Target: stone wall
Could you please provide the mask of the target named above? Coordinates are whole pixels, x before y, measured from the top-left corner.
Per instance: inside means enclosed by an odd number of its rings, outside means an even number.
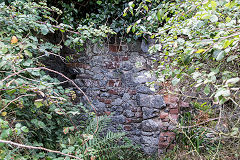
[[[168,149],[172,149],[173,147],[172,142],[174,141],[175,135],[172,131],[174,128],[174,123],[170,123],[178,119],[178,109],[176,104],[171,103],[172,101],[168,99],[168,103],[165,103],[163,97],[150,89],[145,83],[156,80],[150,71],[153,65],[152,60],[157,57],[143,52],[149,47],[144,43],[136,42],[136,43],[125,45],[118,45],[110,44],[102,46],[96,45],[98,44],[88,45],[85,53],[78,54],[73,55],[74,59],[72,63],[66,64],[76,75],[75,83],[81,87],[85,93],[89,96],[99,115],[104,114],[111,115],[112,122],[108,129],[112,131],[123,130],[127,133],[128,137],[135,143],[141,145],[146,154],[151,154],[162,153]],[[157,91],[159,86],[154,87]]]

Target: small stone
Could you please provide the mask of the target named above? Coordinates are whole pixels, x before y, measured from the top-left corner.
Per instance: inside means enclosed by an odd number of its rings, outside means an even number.
[[[133,121],[132,120],[131,118],[126,118],[125,120],[126,122],[124,123],[129,124]]]
[[[135,95],[137,93],[136,90],[130,90],[127,92],[131,95]]]
[[[178,114],[178,112],[179,114],[178,109],[170,109],[169,113],[170,111],[170,114]]]
[[[175,122],[178,120],[178,114],[171,114],[169,118]]]
[[[122,98],[124,102],[125,101],[128,101],[131,97],[129,93],[124,93]]]
[[[122,83],[126,85],[124,86],[131,87],[135,87],[137,84],[133,81],[133,77],[132,74],[134,73],[129,73],[131,72],[124,74],[121,75],[121,77]]]
[[[144,71],[140,72],[137,76],[134,77],[134,82],[138,84],[144,84],[148,82],[152,82],[156,80],[156,78],[148,71]]]
[[[122,115],[118,115],[120,116],[114,116],[111,118],[113,123],[116,124],[121,124],[125,123],[125,117]]]
[[[123,110],[124,109],[120,106],[112,106],[111,108],[112,112],[113,112],[117,115],[118,115],[122,114]]]
[[[157,146],[158,144],[158,140],[159,142],[158,138],[149,137],[149,135],[145,136],[142,136],[141,139],[141,143],[146,144],[148,144],[152,146]]]
[[[128,71],[132,69],[133,67],[131,63],[126,61],[127,62],[122,62],[120,65],[120,69],[124,71]]]
[[[124,113],[125,116],[129,118],[134,117],[134,113],[130,110],[125,110]]]
[[[114,102],[112,102],[112,105],[114,105],[118,106],[122,104],[122,99],[118,98],[117,99],[116,98]]]
[[[168,122],[164,122],[163,121],[162,126],[167,127],[170,125]]]
[[[99,112],[104,112],[106,105],[103,103],[98,101],[94,101],[96,102],[93,102],[93,104],[95,107],[98,113]]]
[[[180,101],[179,106],[185,108],[186,108],[190,107],[189,103],[182,101]]]
[[[142,123],[142,130],[146,132],[151,132],[159,130],[159,128],[158,123],[157,123],[154,121],[150,119],[151,120],[144,120]]]
[[[147,137],[153,136],[153,132],[145,132],[143,131],[141,132],[143,136],[149,136]]]
[[[151,90],[150,89],[150,88],[143,85],[140,85],[136,87],[136,91],[139,93],[148,94],[152,94],[155,93]]]
[[[97,73],[101,73],[101,68],[99,67],[93,67],[91,70],[92,72],[96,74]]]
[[[160,149],[164,149],[168,147],[169,145],[169,143],[167,142],[159,142],[158,146],[159,146]]]
[[[142,107],[143,117],[143,119],[148,119],[156,117],[160,116],[159,115],[159,110],[155,109],[148,108],[146,107]]]
[[[105,93],[101,93],[100,96],[101,97],[107,97],[107,98],[111,95],[109,93],[103,92]]]
[[[146,94],[137,94],[137,99],[138,105],[143,106],[149,106],[150,104],[150,96]]]
[[[160,142],[164,142],[168,139],[165,137],[160,137],[159,140]]]
[[[168,113],[162,111],[160,114],[160,119],[164,119],[168,117]]]
[[[165,136],[175,137],[176,134],[173,132],[167,131],[169,132],[165,132],[164,135]]]
[[[118,95],[118,92],[116,90],[112,89],[111,89],[107,92],[110,94],[114,95]]]
[[[127,52],[129,47],[128,46],[126,43],[125,45],[121,45],[122,49],[122,51]]]
[[[154,146],[147,147],[149,146],[144,146],[143,148],[142,146],[144,153],[146,153],[148,155],[152,155],[156,153],[158,150],[157,146],[153,147]]]
[[[132,129],[131,125],[125,125],[124,128],[124,130],[129,131],[133,130]]]
[[[164,96],[164,100],[166,104],[173,104],[173,105],[178,103],[178,97],[177,97],[173,95],[167,94],[169,95],[166,95]]]
[[[105,99],[104,102],[106,104],[111,104],[112,100],[110,99]]]
[[[133,112],[137,112],[137,107],[131,107],[131,111]]]
[[[162,108],[166,106],[166,104],[165,104],[162,96],[160,95],[154,95],[154,96],[151,103],[152,108],[162,109]]]
[[[132,118],[132,122],[135,123],[141,123],[143,119],[141,118]]]
[[[147,53],[149,48],[149,44],[147,43],[145,39],[143,39],[141,44],[141,48],[144,53]]]
[[[141,112],[136,112],[135,115],[136,118],[142,118],[143,117],[143,113]]]

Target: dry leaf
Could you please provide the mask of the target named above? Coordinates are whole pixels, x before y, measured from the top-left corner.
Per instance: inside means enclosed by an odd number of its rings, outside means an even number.
[[[7,112],[2,112],[1,114],[3,117],[7,115]]]
[[[18,40],[16,36],[12,36],[11,43],[12,44],[14,44],[18,42]]]

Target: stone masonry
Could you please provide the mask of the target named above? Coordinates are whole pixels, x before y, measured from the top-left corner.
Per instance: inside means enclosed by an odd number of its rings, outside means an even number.
[[[143,52],[149,46],[144,43],[137,42],[133,44],[123,45],[117,45],[111,44],[100,46],[96,44],[88,45],[85,53],[82,53],[75,57],[73,61],[67,65],[76,75],[75,83],[88,95],[96,109],[98,115],[110,115],[112,121],[108,129],[114,131],[124,130],[132,141],[137,144],[140,144],[145,153],[150,154],[162,153],[174,147],[175,134],[171,131],[174,129],[174,125],[173,121],[177,121],[179,112],[177,106],[168,99],[166,104],[163,100],[169,97],[163,97],[150,89],[146,84],[156,80],[154,76],[150,73],[154,56]],[[156,91],[159,86],[155,86]]]

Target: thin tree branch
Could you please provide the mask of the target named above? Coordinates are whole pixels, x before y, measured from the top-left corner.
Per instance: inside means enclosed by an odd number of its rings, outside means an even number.
[[[0,113],[13,102],[19,99],[20,98],[28,96],[37,96],[34,94],[25,94],[27,95],[22,95],[16,98],[11,101],[5,106],[0,110]]]
[[[59,151],[52,150],[41,147],[30,146],[17,143],[11,141],[1,140],[0,138],[0,143],[10,144],[16,146],[23,148],[33,149],[42,150],[49,152],[50,152],[63,155],[69,157],[74,158],[80,160],[84,160],[80,158],[75,156],[63,153]]]

